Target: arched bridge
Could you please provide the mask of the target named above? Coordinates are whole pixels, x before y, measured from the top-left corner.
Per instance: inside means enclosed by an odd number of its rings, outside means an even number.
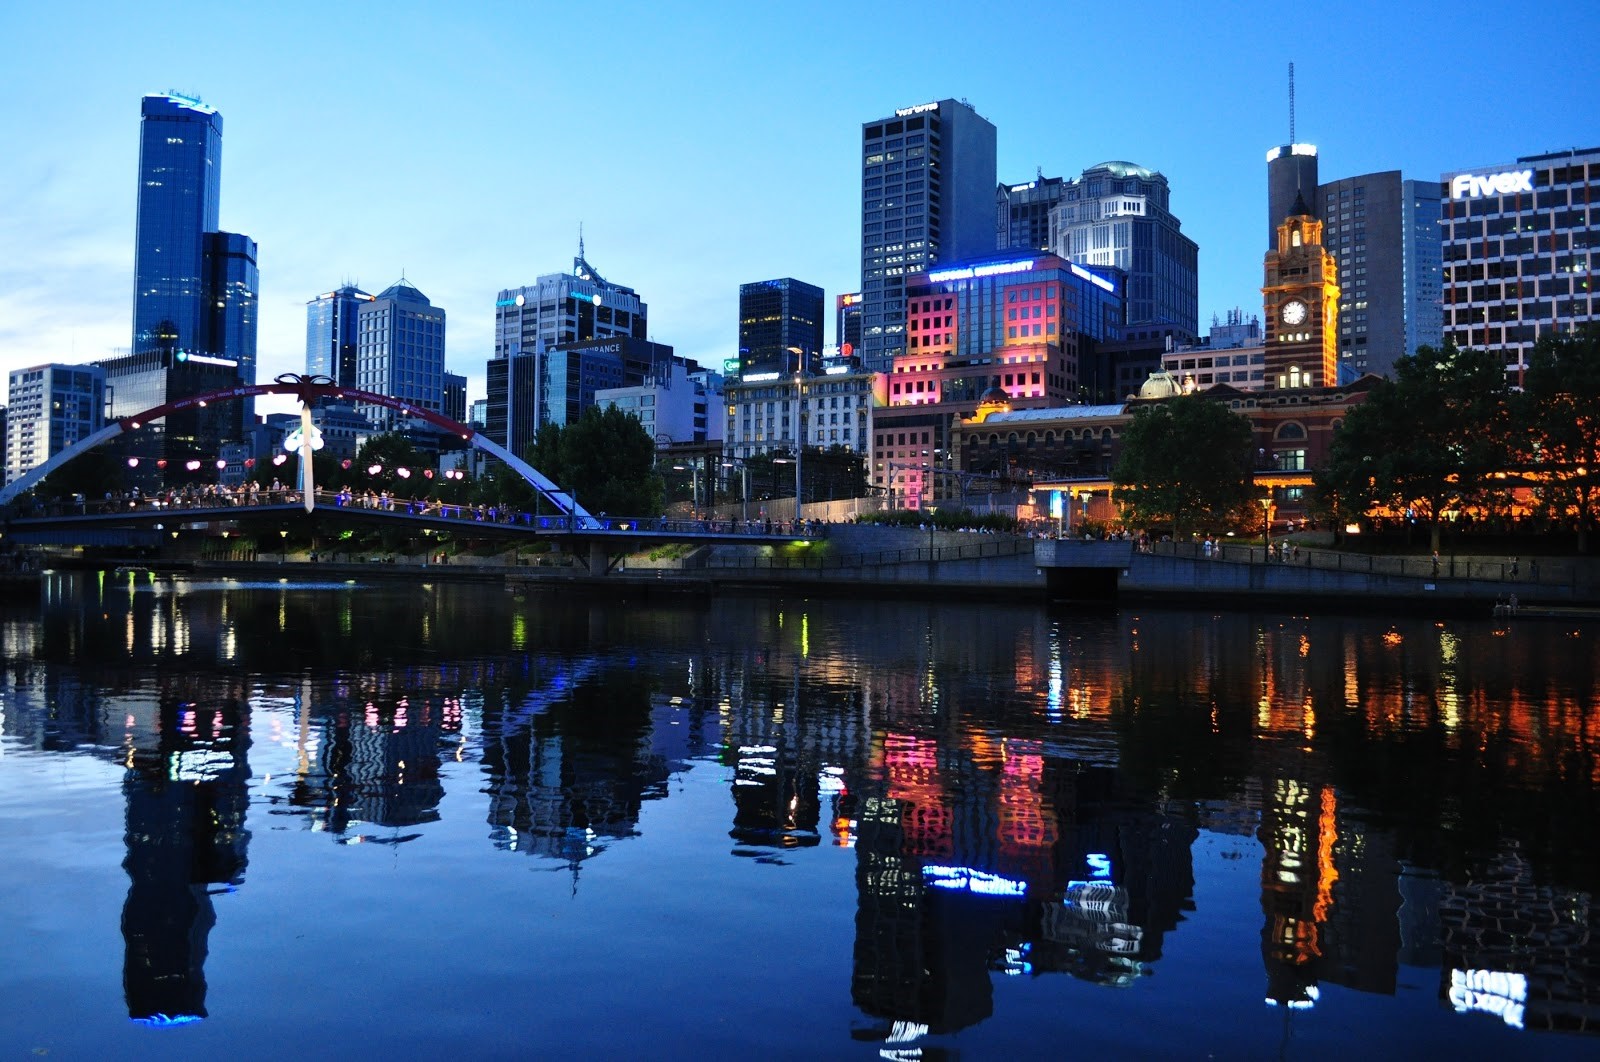
[[[170,414],[222,402],[266,395],[290,395],[301,401],[303,422],[309,426],[309,410],[315,399],[330,398],[377,405],[423,421],[458,436],[475,448],[492,455],[514,470],[562,515],[581,522],[591,516],[571,495],[526,462],[470,427],[440,414],[390,396],[336,385],[326,377],[285,374],[272,383],[245,385],[187,397],[132,415],[119,418],[77,443],[65,449],[0,490],[0,507],[8,504],[66,463],[126,432],[137,431]],[[312,446],[308,431],[303,443],[303,464],[309,466]],[[314,493],[302,497],[308,508],[317,499]]]

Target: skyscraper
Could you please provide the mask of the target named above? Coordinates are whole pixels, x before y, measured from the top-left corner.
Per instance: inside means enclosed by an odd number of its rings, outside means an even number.
[[[1061,198],[1066,186],[1065,179],[1058,177],[1047,178],[1040,175],[1030,182],[1012,185],[999,184],[996,193],[996,251],[1048,251],[1050,244],[1050,213]]]
[[[1533,346],[1540,336],[1565,333],[1600,323],[1600,301],[1595,297],[1600,229],[1600,213],[1593,205],[1600,182],[1600,147],[1520,157],[1509,165],[1444,173],[1441,179],[1443,332],[1457,346],[1496,351],[1502,355],[1508,372],[1519,385]]]
[[[1125,276],[1127,338],[1171,337],[1177,343],[1192,342],[1198,333],[1198,248],[1194,241],[1181,233],[1181,222],[1170,212],[1168,180],[1160,173],[1127,161],[1109,161],[1090,167],[1063,187],[1059,202],[1051,212],[1050,243],[1054,254],[1082,265],[1116,268]]]
[[[340,386],[354,388],[356,384],[357,328],[360,307],[373,301],[375,297],[352,285],[346,285],[333,291],[320,295],[307,303],[306,370],[308,374],[326,376]]]
[[[800,371],[815,372],[822,352],[824,329],[823,314],[824,294],[821,288],[790,278],[741,284],[739,300],[739,350],[741,375],[771,372],[787,375]]]
[[[866,369],[886,372],[896,355],[905,352],[905,276],[940,263],[991,254],[995,243],[996,129],[966,102],[949,99],[899,109],[891,116],[862,124],[862,353]]]
[[[585,259],[581,242],[571,273],[542,274],[533,285],[499,291],[495,306],[495,347],[486,372],[487,415],[485,436],[519,454],[543,423],[544,395],[549,389],[536,375],[550,371],[539,359],[557,346],[603,339],[648,339],[648,308],[633,289],[604,280]]]
[[[131,353],[183,350],[236,361],[241,383],[255,382],[258,280],[256,243],[250,237],[218,230],[222,116],[193,97],[169,94],[143,97],[135,260],[134,320]]]
[[[388,395],[433,412],[443,413],[446,311],[433,305],[422,292],[403,278],[358,308],[356,386],[362,390]],[[387,407],[359,403],[358,410],[375,424],[389,431],[400,426],[404,418]]]
[[[1308,198],[1307,204],[1325,223],[1325,244],[1338,260],[1341,295],[1338,342],[1341,375],[1389,374],[1396,358],[1414,353],[1418,344],[1436,345],[1441,341],[1439,198],[1437,183],[1403,180],[1400,171],[1384,171],[1328,182],[1318,187],[1314,203]]]
[[[144,96],[142,105],[135,261],[135,284],[132,354],[158,348],[211,350],[207,341],[209,318],[205,289],[205,234],[218,230],[223,116],[195,98],[168,94]]]
[[[50,364],[11,371],[9,378],[9,399],[5,429],[5,480],[8,484],[100,428],[105,420],[104,370],[95,365],[60,365]]]

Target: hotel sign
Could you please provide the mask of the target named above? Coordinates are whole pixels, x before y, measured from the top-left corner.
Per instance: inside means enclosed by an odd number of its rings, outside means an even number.
[[[1533,193],[1533,170],[1520,170],[1484,175],[1461,174],[1453,178],[1450,185],[1452,199],[1474,198],[1521,193]]]
[[[937,102],[931,102],[910,107],[897,109],[895,113],[897,117],[905,117],[911,115],[937,110],[939,105]]]

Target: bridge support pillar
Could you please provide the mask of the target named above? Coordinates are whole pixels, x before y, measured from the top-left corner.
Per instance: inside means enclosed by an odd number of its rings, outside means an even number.
[[[591,576],[603,576],[609,573],[609,552],[604,542],[592,542],[589,547],[589,558],[587,567]]]

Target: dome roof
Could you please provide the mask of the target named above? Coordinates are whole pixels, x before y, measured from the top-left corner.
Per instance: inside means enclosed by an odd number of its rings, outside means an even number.
[[[1147,379],[1141,386],[1137,397],[1142,400],[1171,398],[1183,394],[1182,386],[1172,373],[1164,371],[1151,372]]]
[[[1120,178],[1135,177],[1149,179],[1159,176],[1156,172],[1131,162],[1113,160],[1100,163],[1095,166],[1089,168],[1090,170],[1103,169],[1110,171],[1113,175]]]
[[[995,386],[984,392],[979,399],[979,404],[1010,404],[1010,395],[1001,387]]]

